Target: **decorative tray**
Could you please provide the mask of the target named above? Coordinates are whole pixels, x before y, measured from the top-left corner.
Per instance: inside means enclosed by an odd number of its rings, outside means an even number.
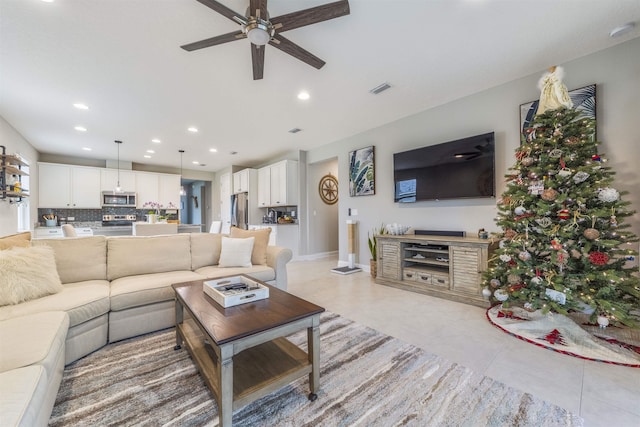
[[[227,308],[233,306],[265,299],[269,297],[269,288],[245,276],[232,276],[219,279],[203,281],[203,291],[217,303],[223,307]]]

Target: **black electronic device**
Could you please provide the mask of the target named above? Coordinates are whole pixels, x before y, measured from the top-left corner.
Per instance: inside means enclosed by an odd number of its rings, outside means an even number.
[[[415,149],[394,154],[394,202],[405,203],[421,201],[466,198],[472,198],[495,197],[496,188],[495,183],[495,137],[493,132]]]
[[[442,236],[461,237],[465,237],[465,232],[463,231],[443,230],[414,230],[414,234],[417,235],[423,235]]]

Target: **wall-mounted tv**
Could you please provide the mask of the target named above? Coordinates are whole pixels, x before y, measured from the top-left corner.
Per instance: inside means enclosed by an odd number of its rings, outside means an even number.
[[[395,186],[394,202],[405,203],[430,200],[439,200],[465,198],[472,198],[495,197],[495,143],[494,132],[484,134],[415,149],[394,154],[394,180]]]

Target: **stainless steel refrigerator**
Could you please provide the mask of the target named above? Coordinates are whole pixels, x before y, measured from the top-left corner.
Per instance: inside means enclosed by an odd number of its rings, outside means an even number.
[[[231,225],[243,229],[248,229],[248,192],[235,194],[231,196]]]

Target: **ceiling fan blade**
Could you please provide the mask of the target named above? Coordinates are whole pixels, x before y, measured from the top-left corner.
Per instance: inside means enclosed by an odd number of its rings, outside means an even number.
[[[250,0],[249,14],[254,17],[258,17],[262,19],[267,19],[267,0]]]
[[[269,44],[284,52],[289,54],[302,61],[318,69],[322,68],[325,64],[325,62],[319,58],[289,40],[278,34],[269,43]]]
[[[286,31],[331,19],[350,14],[349,4],[347,0],[341,0],[336,2],[330,3],[307,9],[279,16],[269,20],[280,32]]]
[[[252,61],[253,71],[253,80],[259,80],[263,78],[264,64],[265,50],[265,46],[258,46],[252,43],[251,44]]]
[[[238,13],[232,10],[226,6],[214,0],[196,0],[200,3],[206,6],[222,15],[235,22],[239,22],[239,20],[246,23],[246,19],[244,15]]]
[[[241,39],[246,38],[246,36],[241,30],[237,31],[210,38],[191,43],[181,46],[181,48],[187,51],[192,51],[225,43]]]

